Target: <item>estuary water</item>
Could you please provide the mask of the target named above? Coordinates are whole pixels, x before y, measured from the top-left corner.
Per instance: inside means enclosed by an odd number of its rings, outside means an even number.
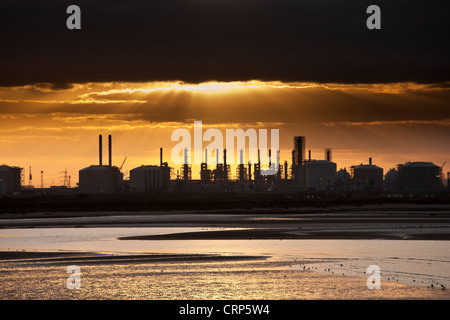
[[[127,227],[57,228],[0,229],[0,251],[67,251],[98,252],[128,254],[145,253],[211,254],[242,255],[265,255],[270,260],[285,261],[285,269],[300,269],[329,274],[367,277],[366,269],[373,264],[380,268],[383,281],[391,281],[429,287],[432,283],[435,287],[450,286],[450,241],[416,240],[221,240],[119,240],[118,237],[137,236],[185,232],[222,230],[226,228],[183,228]]]

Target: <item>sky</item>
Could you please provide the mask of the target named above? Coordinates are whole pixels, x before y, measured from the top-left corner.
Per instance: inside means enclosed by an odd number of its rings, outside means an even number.
[[[324,159],[324,148],[332,148],[337,169],[368,162],[369,157],[386,171],[398,164],[410,161],[429,161],[441,166],[450,159],[450,62],[448,4],[444,1],[369,1],[231,0],[75,1],[5,1],[0,2],[0,34],[3,44],[0,53],[0,163],[24,167],[28,177],[28,167],[32,167],[34,185],[40,186],[40,171],[44,171],[44,186],[59,185],[66,167],[75,185],[80,169],[98,162],[98,135],[103,134],[103,162],[107,163],[107,135],[113,136],[113,164],[120,167],[125,159],[123,173],[143,164],[159,164],[159,148],[164,147],[164,160],[171,164],[170,153],[176,142],[171,141],[171,134],[178,128],[192,129],[194,121],[202,121],[204,129],[279,129],[281,162],[290,161],[294,135],[306,136],[306,150],[312,150],[312,159]],[[68,30],[66,8],[75,3],[81,8],[81,30]],[[381,30],[367,30],[367,6],[377,4],[381,9]],[[193,176],[197,177],[199,168],[193,167]]]

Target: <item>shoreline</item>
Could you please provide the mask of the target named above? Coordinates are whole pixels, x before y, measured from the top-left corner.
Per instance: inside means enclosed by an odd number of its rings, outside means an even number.
[[[177,210],[164,212],[152,211],[125,212],[121,211],[91,212],[62,212],[58,213],[40,212],[17,214],[0,214],[0,234],[2,229],[31,228],[101,228],[120,227],[125,228],[156,227],[176,228],[180,227],[205,228],[237,228],[246,230],[223,230],[180,234],[175,232],[169,235],[141,237],[133,240],[159,240],[212,239],[218,240],[237,239],[372,239],[425,240],[450,240],[450,205],[372,205],[362,207],[346,206],[327,208],[295,208],[285,209],[275,208],[244,210],[230,210],[226,209],[205,211],[197,210]]]
[[[318,240],[322,239],[345,240],[428,240],[446,241],[450,240],[450,233],[407,234],[403,233],[399,234],[375,232],[368,232],[342,231],[338,232],[334,231],[316,231],[302,232],[297,229],[246,229],[244,230],[229,230],[207,231],[176,233],[157,235],[119,237],[118,240],[211,240],[292,240],[296,239],[301,240]]]

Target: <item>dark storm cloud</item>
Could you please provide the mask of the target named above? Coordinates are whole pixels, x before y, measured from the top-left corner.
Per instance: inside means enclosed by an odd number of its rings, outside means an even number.
[[[68,83],[115,81],[183,80],[189,82],[243,80],[253,79],[266,80],[358,83],[397,82],[401,81],[430,82],[448,81],[450,72],[448,1],[402,0],[391,1],[271,0],[213,0],[91,1],[87,0],[67,1],[34,1],[13,0],[0,3],[0,31],[2,46],[0,53],[0,85],[8,86],[42,82],[53,83],[53,89],[66,88]],[[79,5],[82,12],[82,30],[67,30],[66,25],[66,8],[73,3]],[[366,9],[372,3],[381,7],[382,30],[368,30],[366,26]]]

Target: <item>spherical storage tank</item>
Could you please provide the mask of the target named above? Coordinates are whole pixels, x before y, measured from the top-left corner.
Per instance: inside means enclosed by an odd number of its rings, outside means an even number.
[[[442,187],[440,167],[430,162],[409,162],[398,166],[399,176],[399,180],[400,188],[406,190],[437,190]]]
[[[345,167],[344,169],[340,169],[340,170],[336,172],[335,179],[336,183],[339,184],[345,184],[349,182],[351,178],[351,177],[348,171],[347,171]]]
[[[389,190],[398,189],[399,187],[399,174],[397,170],[393,168],[392,167],[385,175],[384,180],[384,184],[385,188]]]
[[[306,174],[306,188],[316,190],[326,190],[333,186],[335,181],[336,169],[336,163],[330,161],[322,160],[315,160],[313,161],[309,161],[305,164]]]

